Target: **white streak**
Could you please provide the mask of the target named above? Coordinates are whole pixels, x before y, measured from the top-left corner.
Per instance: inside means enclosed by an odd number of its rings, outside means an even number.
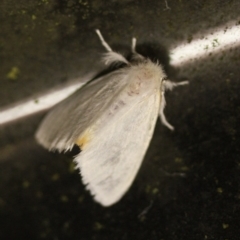
[[[84,83],[79,83],[72,85],[63,89],[56,91],[52,93],[48,94],[42,96],[37,99],[30,100],[22,103],[21,104],[17,104],[13,107],[9,108],[8,109],[4,111],[0,111],[0,124],[3,124],[26,116],[43,110],[51,107],[62,100],[68,96],[81,86]]]
[[[240,26],[233,26],[233,23],[232,26],[228,27],[226,25],[221,27],[214,31],[212,31],[204,36],[202,39],[197,39],[193,40],[189,43],[184,44],[177,47],[171,50],[170,51],[170,65],[176,66],[180,66],[187,63],[188,61],[192,61],[196,60],[200,58],[207,58],[210,53],[217,53],[223,50],[226,50],[232,47],[240,46]]]

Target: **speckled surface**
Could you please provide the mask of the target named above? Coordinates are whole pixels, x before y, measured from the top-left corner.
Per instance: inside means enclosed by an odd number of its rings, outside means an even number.
[[[239,239],[240,205],[240,182],[239,117],[240,62],[239,47],[185,65],[180,69],[173,69],[168,64],[168,49],[179,44],[191,41],[192,36],[232,21],[239,25],[239,14],[240,4],[238,0],[228,1],[188,1],[168,0],[170,10],[166,10],[165,1],[90,1],[25,1],[8,0],[0,2],[0,107],[4,108],[19,101],[32,98],[41,93],[67,83],[90,72],[95,72],[104,67],[98,60],[103,49],[94,32],[95,27],[101,29],[108,42],[119,51],[128,52],[131,36],[137,36],[139,43],[139,49],[146,54],[162,60],[170,77],[176,79],[188,78],[191,82],[189,86],[179,88],[167,95],[166,115],[176,130],[172,133],[158,122],[154,136],[140,171],[132,187],[120,202],[109,208],[104,208],[93,201],[89,193],[85,190],[78,173],[73,170],[72,153],[66,154],[51,153],[36,144],[33,135],[45,112],[40,113],[0,126],[0,239],[58,239],[103,239],[198,240],[202,239],[235,240]],[[184,173],[185,177],[176,176],[168,173]]]

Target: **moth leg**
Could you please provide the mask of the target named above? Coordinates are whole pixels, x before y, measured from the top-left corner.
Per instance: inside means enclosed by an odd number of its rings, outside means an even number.
[[[164,91],[167,90],[171,90],[175,87],[183,85],[186,85],[190,83],[187,81],[178,82],[178,83],[167,80],[163,80],[163,85]]]
[[[160,107],[159,116],[162,123],[164,125],[169,128],[169,129],[173,131],[174,129],[174,128],[167,120],[164,113],[164,109],[166,105],[166,103],[164,91],[162,91],[161,94],[161,98]]]
[[[170,80],[163,80],[163,88],[161,92],[161,100],[160,107],[159,116],[161,120],[162,124],[169,128],[170,130],[174,130],[174,128],[167,120],[164,114],[164,109],[166,105],[165,94],[164,96],[165,90],[172,90],[174,87],[189,84],[189,82],[187,81],[177,82],[179,83],[168,81]]]
[[[104,61],[106,65],[110,65],[110,64],[118,62],[127,64],[128,65],[129,63],[127,59],[122,55],[118,53],[113,51],[106,41],[104,39],[100,31],[101,30],[96,29],[96,32],[101,42],[101,43],[107,51],[107,53],[105,53],[103,57],[103,61]]]

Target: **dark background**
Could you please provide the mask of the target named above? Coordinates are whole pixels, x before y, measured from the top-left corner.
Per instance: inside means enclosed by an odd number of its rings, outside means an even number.
[[[33,98],[39,94],[71,82],[75,79],[90,73],[95,73],[104,67],[100,60],[100,53],[104,51],[94,31],[95,27],[101,29],[103,35],[114,49],[128,54],[132,35],[137,37],[139,51],[156,59],[162,60],[170,79],[189,79],[191,85],[179,88],[166,96],[167,102],[166,114],[170,122],[176,129],[173,133],[158,122],[153,138],[140,171],[133,185],[121,201],[109,208],[105,208],[94,202],[88,191],[86,191],[72,162],[73,153],[66,154],[50,153],[35,142],[33,135],[46,111],[0,126],[0,239],[55,239],[111,239],[190,240],[207,239],[230,240],[239,239],[240,211],[240,198],[239,185],[240,179],[239,128],[240,48],[232,48],[220,54],[215,54],[206,58],[193,61],[177,70],[169,66],[168,49],[183,43],[189,43],[194,35],[225,24],[232,21],[239,25],[240,1],[200,0],[167,0],[170,9],[166,10],[165,0],[140,1],[124,0],[120,1],[84,0],[55,1],[45,0],[2,0],[0,4],[0,109],[20,101]],[[12,68],[18,69],[13,78],[8,75]],[[184,177],[173,173],[185,173]]]

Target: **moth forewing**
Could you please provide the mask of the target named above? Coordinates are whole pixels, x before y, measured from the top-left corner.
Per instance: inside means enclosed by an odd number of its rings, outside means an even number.
[[[80,135],[84,133],[99,117],[102,114],[106,111],[113,98],[118,94],[120,89],[124,88],[128,84],[124,76],[120,70],[106,75],[84,86],[73,94],[55,106],[48,114],[40,125],[36,134],[37,141],[45,147],[51,150],[56,150],[63,151],[71,149],[75,143],[78,143]]]
[[[152,89],[152,94],[140,95],[128,97],[121,99],[116,99],[116,103],[124,101],[125,104],[115,110],[111,109],[102,116],[94,127],[94,137],[80,154],[75,159],[77,166],[80,170],[83,180],[87,187],[94,196],[95,200],[105,206],[109,206],[115,203],[121,198],[131,185],[136,175],[141,164],[151,139],[157,119],[159,109],[160,97],[159,91]]]

